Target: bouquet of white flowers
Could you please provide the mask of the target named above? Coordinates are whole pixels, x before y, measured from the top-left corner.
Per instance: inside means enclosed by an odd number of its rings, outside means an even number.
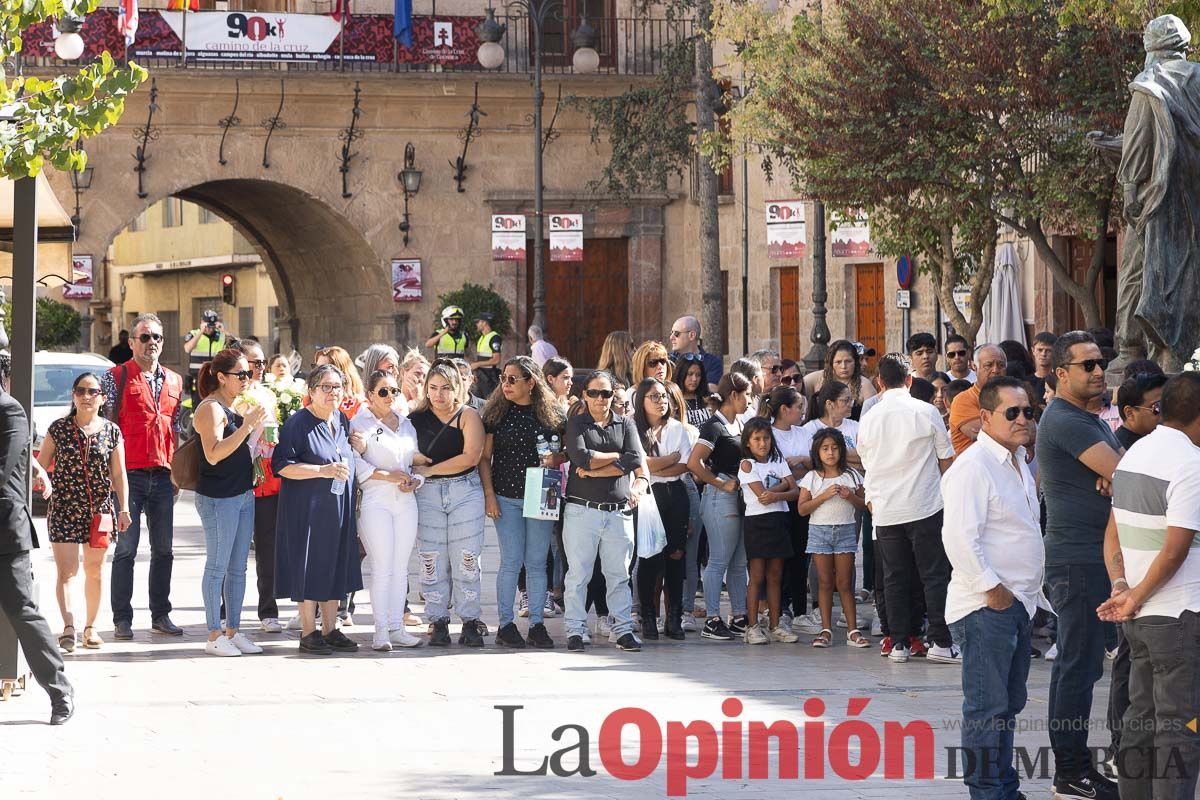
[[[299,378],[287,377],[277,379],[272,374],[268,373],[264,376],[263,386],[270,390],[274,395],[276,400],[276,416],[280,426],[294,413],[302,407],[302,401],[307,389],[306,383]]]
[[[1190,359],[1183,366],[1183,371],[1200,371],[1200,348],[1197,348],[1193,353]]]
[[[277,395],[263,383],[248,388],[235,398],[232,407],[234,412],[244,416],[255,407],[265,408],[267,415],[261,435],[257,432],[251,434],[248,444],[254,456],[254,485],[258,487],[265,479],[265,471],[263,467],[263,460],[270,457],[278,440],[279,414]]]

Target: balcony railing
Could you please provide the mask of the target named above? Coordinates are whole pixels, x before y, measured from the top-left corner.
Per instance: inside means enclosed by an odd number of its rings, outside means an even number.
[[[117,10],[103,7],[87,17],[81,32],[86,44],[81,63],[96,60],[106,49],[117,61],[134,61],[151,69],[167,67],[204,70],[379,72],[485,72],[475,57],[480,44],[475,28],[482,17],[446,16],[413,16],[413,47],[402,47],[393,37],[393,16],[381,14],[357,14],[338,20],[329,15],[241,11],[184,13],[150,9],[142,10],[136,40],[127,47],[117,27]],[[597,33],[601,75],[647,76],[659,73],[671,48],[691,39],[694,29],[692,21],[638,17],[588,20]],[[523,74],[533,71],[533,37],[527,17],[499,18],[509,26],[501,43],[507,56],[496,72]],[[543,35],[544,73],[571,74],[571,34],[579,20],[550,21]],[[26,32],[21,62],[27,68],[63,66],[54,55],[53,31],[47,23]]]

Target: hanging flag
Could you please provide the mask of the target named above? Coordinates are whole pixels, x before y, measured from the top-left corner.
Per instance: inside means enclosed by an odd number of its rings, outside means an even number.
[[[183,11],[181,10],[194,11],[199,11],[199,0],[172,0],[168,0],[168,10]]]
[[[334,9],[329,16],[338,21],[341,22],[343,12],[345,14],[348,20],[351,15],[351,0],[335,0]]]
[[[117,25],[118,33],[123,35],[126,47],[130,46],[134,43],[139,23],[139,18],[137,0],[120,0],[118,11]]]
[[[413,45],[412,0],[395,0],[394,13],[394,37],[402,45],[410,49]]]

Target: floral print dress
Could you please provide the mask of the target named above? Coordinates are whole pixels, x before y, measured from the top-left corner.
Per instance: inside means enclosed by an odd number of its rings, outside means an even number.
[[[47,433],[55,444],[55,459],[52,480],[54,490],[50,500],[48,519],[49,536],[52,543],[89,544],[91,521],[93,513],[113,513],[113,502],[110,463],[112,452],[122,442],[119,426],[105,419],[101,428],[89,436],[80,429],[73,418],[67,417],[52,422]],[[83,457],[85,442],[87,454],[86,481]],[[89,489],[93,508],[89,508]]]

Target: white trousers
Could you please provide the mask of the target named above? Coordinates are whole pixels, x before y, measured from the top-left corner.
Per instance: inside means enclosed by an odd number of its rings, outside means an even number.
[[[404,610],[408,589],[408,565],[417,535],[418,513],[415,495],[402,493],[398,489],[393,492],[371,492],[364,495],[359,516],[359,535],[371,560],[369,587],[373,615],[377,629],[397,630],[404,627]]]

